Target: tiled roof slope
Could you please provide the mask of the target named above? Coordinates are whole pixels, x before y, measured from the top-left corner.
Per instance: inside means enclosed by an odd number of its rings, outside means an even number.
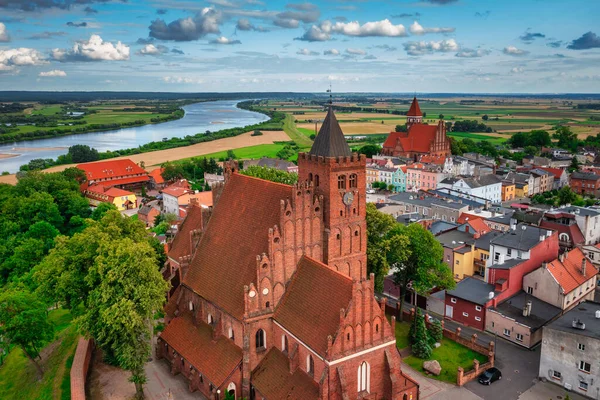
[[[274,317],[276,321],[320,355],[325,356],[327,348],[327,336],[335,334],[339,325],[341,308],[347,309],[352,297],[352,280],[322,264],[305,256],[299,261],[297,270],[292,278],[284,295],[275,311]]]
[[[319,395],[319,388],[317,383],[304,372],[301,368],[297,368],[293,374],[290,374],[289,369],[288,358],[280,351],[273,346],[253,372],[251,377],[252,385],[267,399],[300,399],[304,400],[317,399]]]
[[[422,113],[419,106],[416,96],[415,96],[409,109],[409,110],[406,115],[409,116],[422,116]]]
[[[384,143],[383,147],[392,148],[396,146],[396,141],[399,140],[404,151],[413,151],[427,153],[430,151],[430,145],[434,140],[438,126],[436,125],[412,124],[408,133],[404,132],[391,132]]]
[[[97,162],[78,164],[77,168],[84,171],[88,180],[92,180],[104,178],[110,178],[140,174],[146,174],[146,171],[129,159],[123,159],[119,160],[113,160]]]
[[[203,372],[207,379],[218,387],[223,383],[242,360],[242,350],[231,341],[223,336],[219,336],[215,342],[212,336],[212,328],[203,322],[194,325],[191,315],[187,314],[174,318],[159,336],[180,354],[198,370]]]
[[[280,222],[280,201],[292,196],[291,186],[234,173],[226,184],[202,237],[183,283],[205,299],[220,307],[233,316],[242,319],[244,311],[244,286],[256,282],[256,256],[268,252],[268,230]]]
[[[180,257],[193,254],[192,253],[190,238],[190,232],[193,230],[202,228],[202,211],[201,207],[192,205],[188,208],[186,217],[180,227],[172,243],[171,248],[168,254],[169,257],[178,262]]]
[[[309,154],[317,156],[329,157],[348,156],[353,155],[347,143],[343,133],[333,111],[331,105],[310,151]]]
[[[582,262],[585,256],[581,249],[575,248],[564,255],[564,258],[562,262],[558,259],[553,260],[552,262],[548,263],[548,270],[563,289],[565,294],[570,292],[589,280],[598,273],[598,269],[589,261],[586,260],[586,274],[582,275]]]
[[[163,177],[162,176],[163,168],[157,168],[155,169],[149,173],[149,176],[152,177],[157,184],[161,184],[165,182]]]

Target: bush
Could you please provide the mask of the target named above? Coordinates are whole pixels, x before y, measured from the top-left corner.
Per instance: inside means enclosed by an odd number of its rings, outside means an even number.
[[[254,132],[250,135],[253,136],[261,136],[264,134],[259,130],[254,130]]]
[[[441,341],[443,337],[443,327],[441,321],[437,320],[435,320],[430,326],[429,331],[428,329],[429,334],[434,341],[434,343],[437,342],[441,342]]]

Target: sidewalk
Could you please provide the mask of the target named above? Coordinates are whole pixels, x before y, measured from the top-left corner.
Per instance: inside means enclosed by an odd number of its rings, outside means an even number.
[[[402,372],[407,375],[412,379],[418,382],[420,391],[419,399],[424,400],[482,400],[482,398],[474,394],[465,388],[452,385],[448,383],[439,381],[429,378],[413,369],[403,362],[402,365]]]
[[[536,400],[540,399],[549,400],[557,400],[564,399],[568,393],[570,400],[589,400],[589,398],[582,396],[571,391],[567,391],[561,387],[552,383],[540,381],[521,395],[517,400]]]

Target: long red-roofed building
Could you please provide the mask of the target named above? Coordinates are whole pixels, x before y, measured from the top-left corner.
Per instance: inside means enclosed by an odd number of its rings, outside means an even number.
[[[451,155],[450,145],[450,141],[446,134],[446,127],[444,121],[440,120],[437,125],[427,125],[422,123],[422,114],[416,98],[415,97],[407,114],[407,132],[391,132],[383,145],[382,154],[387,156],[412,158],[416,161],[420,157],[426,155],[444,159]]]
[[[105,187],[117,187],[131,190],[135,190],[139,189],[149,181],[148,173],[142,168],[129,159],[120,159],[116,160],[111,160],[78,164],[77,168],[81,170],[85,173],[87,181],[85,185],[101,184]]]
[[[353,398],[418,399],[418,385],[401,371],[401,359],[396,346],[394,317],[389,323],[385,315],[385,301],[379,303],[375,300],[373,275],[368,279],[366,271],[366,158],[350,151],[331,107],[310,152],[298,154],[299,183],[291,186],[239,174],[236,162],[227,162],[224,169],[225,183],[214,187],[214,208],[201,217],[193,207],[169,252],[170,264],[177,259],[176,269],[184,278],[165,306],[167,326],[158,339],[157,356],[168,360],[173,373],[182,373],[189,381],[189,387],[212,399],[220,392],[239,398],[270,399],[340,399]]]

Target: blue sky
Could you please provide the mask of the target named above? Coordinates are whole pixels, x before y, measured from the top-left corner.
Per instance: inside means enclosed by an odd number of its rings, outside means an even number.
[[[257,0],[168,1],[164,0],[0,0],[0,90],[108,90],[201,92],[206,91],[324,91],[331,81],[334,91],[433,92],[530,92],[535,93],[600,92],[600,1],[590,0],[378,0],[324,0],[308,2]]]

